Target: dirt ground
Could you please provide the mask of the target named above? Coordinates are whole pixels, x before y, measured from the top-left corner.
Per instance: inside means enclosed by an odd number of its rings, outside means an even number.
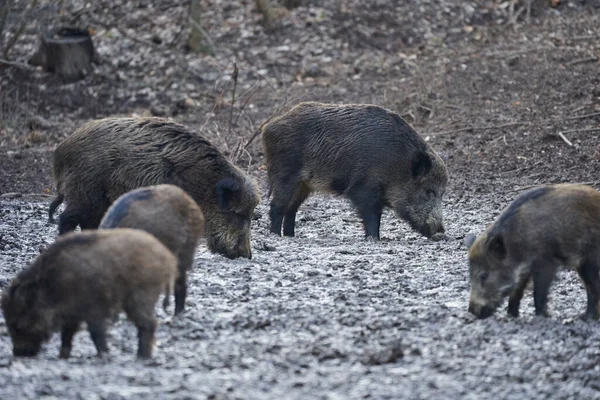
[[[103,60],[86,79],[66,86],[41,70],[0,66],[0,286],[4,286],[55,237],[56,227],[45,222],[51,193],[50,160],[52,148],[85,120],[110,115],[166,115],[197,129],[260,182],[264,194],[253,229],[253,259],[231,261],[200,248],[191,277],[187,312],[175,319],[157,308],[160,322],[154,359],[145,363],[135,362],[136,331],[124,317],[110,330],[111,360],[97,360],[88,334],[77,335],[71,360],[58,361],[59,338],[55,335],[36,359],[13,359],[5,321],[0,318],[0,398],[54,398],[113,399],[157,397],[178,399],[339,398],[600,398],[600,323],[585,323],[574,318],[585,308],[585,291],[575,273],[560,272],[551,292],[551,319],[534,318],[530,292],[525,296],[520,319],[509,319],[503,311],[482,322],[466,313],[469,288],[464,235],[481,232],[522,189],[539,183],[585,182],[600,189],[600,110],[600,1],[562,1],[553,9],[549,1],[533,0],[530,22],[522,12],[513,24],[503,1],[415,0],[373,0],[368,8],[360,0],[310,1],[282,15],[281,27],[266,33],[250,1],[206,2],[205,26],[216,46],[215,56],[190,54],[184,49],[186,8],[170,1],[100,1],[85,12],[78,11],[84,2],[68,1],[67,14],[77,14],[78,23],[95,27],[94,41]],[[446,158],[451,177],[444,207],[448,240],[435,243],[417,235],[388,211],[382,222],[382,242],[364,242],[358,216],[345,200],[328,196],[313,196],[300,208],[296,239],[268,235],[268,203],[260,137],[252,139],[262,121],[302,100],[375,103],[399,112]],[[11,58],[24,63],[37,44],[33,23],[11,51]],[[24,2],[16,2],[4,41],[17,25]],[[46,18],[54,2],[40,2],[39,18]],[[234,59],[239,70],[235,99],[232,103]]]

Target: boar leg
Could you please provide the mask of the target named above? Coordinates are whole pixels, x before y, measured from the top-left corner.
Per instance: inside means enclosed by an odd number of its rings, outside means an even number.
[[[92,340],[97,350],[99,357],[103,357],[108,352],[108,348],[106,340],[106,327],[104,319],[96,319],[87,321],[88,329]]]
[[[124,309],[129,319],[134,323],[138,330],[138,347],[137,358],[150,358],[151,356],[154,339],[154,334],[156,327],[156,321],[154,317],[154,306],[156,299],[146,295],[140,296],[132,296],[126,303]]]
[[[283,230],[283,236],[295,237],[295,221],[297,212],[302,203],[306,200],[310,192],[308,188],[305,184],[301,183],[288,207],[287,208],[284,215]]]
[[[79,224],[80,211],[67,205],[67,207],[63,213],[59,217],[59,224],[58,229],[59,235],[70,232],[75,230]]]
[[[509,299],[507,313],[511,316],[517,318],[519,315],[519,311],[520,303],[527,285],[529,281],[530,277],[528,274],[527,276],[523,277],[521,281],[517,283],[517,286],[514,291],[510,294]]]
[[[590,262],[585,262],[580,265],[578,272],[585,285],[587,294],[587,306],[586,311],[582,316],[583,319],[588,320],[597,320],[600,316],[600,272],[598,264]]]
[[[64,359],[69,358],[71,352],[72,346],[72,340],[79,327],[79,322],[70,321],[64,323],[62,328],[61,337],[61,347],[60,351],[59,358]]]
[[[175,302],[175,316],[184,310],[185,302],[187,294],[187,281],[186,276],[187,274],[185,269],[180,269],[180,276],[176,279],[175,284],[174,292]]]
[[[281,233],[284,215],[295,196],[298,189],[297,184],[298,178],[294,176],[286,177],[285,184],[281,184],[273,185],[273,197],[270,208],[270,217],[271,223],[270,230],[271,232],[281,236]]]
[[[361,185],[357,185],[349,189],[348,196],[357,208],[363,221],[366,238],[372,238],[375,240],[380,240],[380,222],[383,209],[383,203],[379,195],[376,190],[371,190]]]
[[[539,264],[532,266],[533,291],[535,312],[536,315],[541,316],[548,317],[547,305],[549,290],[556,273],[557,267],[553,262],[549,262],[544,267]]]

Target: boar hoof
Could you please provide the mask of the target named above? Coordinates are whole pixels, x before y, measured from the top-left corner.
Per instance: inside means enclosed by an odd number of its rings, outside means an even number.
[[[583,321],[589,322],[598,320],[600,317],[599,313],[597,312],[585,312],[579,316],[579,319]]]

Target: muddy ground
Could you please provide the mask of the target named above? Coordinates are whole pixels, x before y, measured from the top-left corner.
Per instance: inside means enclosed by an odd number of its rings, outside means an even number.
[[[259,180],[264,194],[253,229],[253,259],[231,261],[200,248],[190,280],[188,310],[176,319],[157,309],[160,321],[154,359],[144,363],[135,362],[136,331],[123,317],[110,331],[111,360],[97,360],[87,333],[78,334],[70,361],[58,361],[58,337],[54,337],[37,359],[14,360],[4,320],[0,318],[0,398],[170,398],[177,399],[340,398],[600,398],[600,323],[584,323],[575,318],[585,308],[585,292],[575,273],[561,271],[551,293],[551,319],[534,318],[530,291],[525,298],[520,319],[507,318],[503,311],[481,322],[466,314],[469,287],[463,236],[482,231],[523,188],[544,182],[586,182],[600,189],[600,81],[600,1],[561,1],[555,9],[543,1],[534,1],[529,23],[522,12],[513,24],[503,1],[373,1],[370,8],[355,0],[333,2],[309,1],[282,16],[282,26],[274,33],[265,32],[249,1],[231,1],[228,7],[208,7],[206,25],[218,47],[214,57],[186,54],[183,43],[185,7],[159,0],[152,9],[142,0],[123,3],[102,1],[78,18],[96,28],[95,42],[107,61],[81,82],[65,85],[41,71],[0,66],[0,286],[4,285],[54,238],[56,226],[46,224],[46,211],[52,189],[49,171],[51,149],[78,125],[91,118],[109,115],[163,115],[197,128],[236,162]],[[302,100],[378,103],[402,114],[436,149],[445,154],[451,176],[445,207],[448,241],[432,242],[419,236],[388,212],[383,218],[381,243],[364,242],[358,217],[345,200],[326,196],[313,196],[300,208],[296,239],[269,236],[264,161],[259,139],[250,138],[266,118]],[[35,47],[35,28],[29,27],[11,55],[23,62]],[[233,58],[239,66],[238,101],[231,102]],[[109,26],[114,20],[122,24],[120,31]],[[78,1],[66,2],[77,11]],[[13,15],[21,13],[18,1]]]

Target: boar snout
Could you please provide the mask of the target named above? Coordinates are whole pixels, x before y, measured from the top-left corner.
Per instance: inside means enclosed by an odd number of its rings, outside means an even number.
[[[445,237],[445,228],[441,218],[432,217],[428,219],[426,224],[416,227],[418,232],[424,236],[428,238],[436,241],[441,239]]]
[[[248,259],[252,259],[252,254],[250,242],[250,238],[248,237],[247,239],[243,241],[239,248],[239,250],[240,256]]]
[[[468,311],[480,319],[485,319],[494,314],[495,308],[487,304],[483,304],[476,301],[471,300],[469,304]]]
[[[227,233],[214,235],[208,239],[208,247],[214,252],[219,253],[230,259],[235,259],[241,257],[251,259],[252,255],[250,243],[250,237],[249,232],[246,234],[241,234],[237,232],[232,233],[228,232]]]

